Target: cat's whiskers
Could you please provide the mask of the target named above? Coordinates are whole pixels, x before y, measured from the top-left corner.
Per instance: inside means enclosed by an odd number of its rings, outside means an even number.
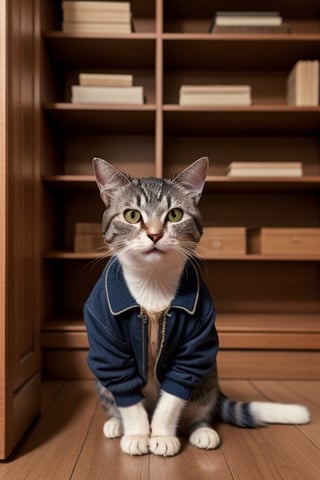
[[[182,244],[178,243],[178,241],[175,247],[178,253],[182,255],[185,260],[185,262],[189,261],[196,269],[199,269],[199,265],[204,266],[206,265],[206,263],[203,259],[199,257],[195,250],[197,243],[198,242],[190,241],[189,242],[185,242]]]

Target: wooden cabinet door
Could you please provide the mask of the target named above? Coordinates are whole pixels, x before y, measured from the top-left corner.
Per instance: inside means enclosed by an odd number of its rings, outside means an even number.
[[[6,458],[40,410],[40,336],[39,319],[40,315],[39,294],[40,260],[40,231],[39,178],[40,174],[39,147],[39,125],[40,97],[38,80],[40,55],[38,0],[0,0],[0,200],[0,458]]]

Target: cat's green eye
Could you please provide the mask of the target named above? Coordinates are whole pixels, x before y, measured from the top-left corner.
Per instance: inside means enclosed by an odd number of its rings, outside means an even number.
[[[171,222],[178,222],[182,219],[183,215],[183,210],[179,208],[174,208],[168,212],[167,219]]]
[[[135,224],[141,221],[141,213],[137,210],[133,209],[129,209],[124,212],[124,217],[127,222],[131,224]]]

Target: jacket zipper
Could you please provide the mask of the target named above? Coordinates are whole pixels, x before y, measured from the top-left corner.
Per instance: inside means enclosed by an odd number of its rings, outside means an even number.
[[[160,324],[159,332],[161,336],[160,339],[160,344],[158,353],[154,366],[154,375],[157,380],[158,380],[157,373],[157,368],[158,364],[163,348],[165,341],[165,336],[167,324],[167,317],[169,317],[168,310],[170,309],[167,309],[164,313],[161,319]]]
[[[147,359],[148,351],[147,353],[148,346],[148,342],[147,340],[148,336],[147,331],[149,320],[147,314],[142,311],[141,311],[139,315],[140,320],[141,318],[142,324],[142,363],[143,377],[145,382],[147,382]]]

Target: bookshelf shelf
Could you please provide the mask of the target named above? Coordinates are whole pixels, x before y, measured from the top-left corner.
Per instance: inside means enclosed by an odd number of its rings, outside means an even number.
[[[298,190],[302,191],[307,190],[319,190],[320,186],[320,176],[307,176],[298,178],[270,177],[260,178],[262,177],[244,177],[240,178],[220,176],[209,176],[207,179],[207,187],[208,191],[228,191],[232,190],[243,191],[248,191],[263,190],[268,191],[272,190],[283,191]]]
[[[260,178],[262,177],[244,177],[240,178],[236,177],[218,176],[211,175],[207,177],[205,191],[231,191],[235,190],[239,191],[266,190],[318,190],[320,187],[320,176],[305,176],[300,178],[270,177]],[[42,182],[57,188],[80,188],[96,189],[96,183],[93,175],[45,175]]]
[[[316,33],[311,33],[305,32],[303,33],[277,34],[273,33],[272,35],[265,33],[254,34],[236,33],[162,33],[162,40],[204,40],[214,42],[236,42],[234,41],[241,42],[241,41],[248,42],[256,42],[256,41],[269,43],[276,42],[299,42],[303,41],[310,42],[320,42],[320,32]]]
[[[68,34],[61,31],[61,2],[42,0],[41,30],[42,34],[40,71],[41,99],[41,139],[42,271],[42,344],[44,352],[44,375],[55,373],[56,358],[77,359],[85,364],[86,336],[81,314],[83,304],[107,260],[101,257],[102,252],[74,253],[73,248],[75,222],[100,222],[103,206],[92,174],[91,159],[95,156],[104,158],[132,176],[173,176],[189,163],[206,154],[210,159],[210,167],[204,194],[200,204],[206,226],[277,227],[320,227],[320,107],[295,107],[286,105],[286,82],[289,73],[299,59],[320,59],[320,5],[318,0],[304,0],[303,5],[287,0],[281,0],[272,6],[265,0],[259,2],[259,10],[277,9],[292,28],[291,34],[208,34],[211,20],[216,10],[257,10],[254,0],[228,0],[187,2],[182,0],[131,0],[136,32],[124,35]],[[268,348],[279,353],[298,350],[312,363],[311,354],[319,345],[320,327],[320,256],[306,255],[227,255],[206,257],[204,273],[215,302],[222,349],[242,351],[248,360],[239,375],[250,377],[252,359]],[[144,105],[74,104],[70,102],[70,86],[75,83],[80,72],[115,73],[133,74],[136,85],[143,85],[146,98]],[[191,107],[178,105],[181,84],[213,84],[250,84],[252,88],[252,107]],[[266,177],[227,177],[228,165],[233,161],[250,162],[303,162],[303,177],[284,178]]]
[[[204,260],[215,261],[234,261],[239,262],[248,261],[263,262],[267,261],[284,262],[320,262],[320,255],[311,255],[306,253],[305,255],[274,255],[252,254],[237,255],[227,254],[214,254],[199,257]],[[85,260],[100,259],[107,258],[103,252],[89,252],[79,253],[72,251],[49,251],[44,254],[43,258],[50,260]]]
[[[87,103],[79,104],[63,102],[51,103],[44,104],[44,110],[59,111],[59,110],[66,111],[73,111],[77,114],[83,111],[89,112],[88,111],[100,112],[98,111],[138,111],[136,112],[145,111],[155,111],[155,105],[153,104],[133,105],[135,104],[118,104],[96,103]]]

